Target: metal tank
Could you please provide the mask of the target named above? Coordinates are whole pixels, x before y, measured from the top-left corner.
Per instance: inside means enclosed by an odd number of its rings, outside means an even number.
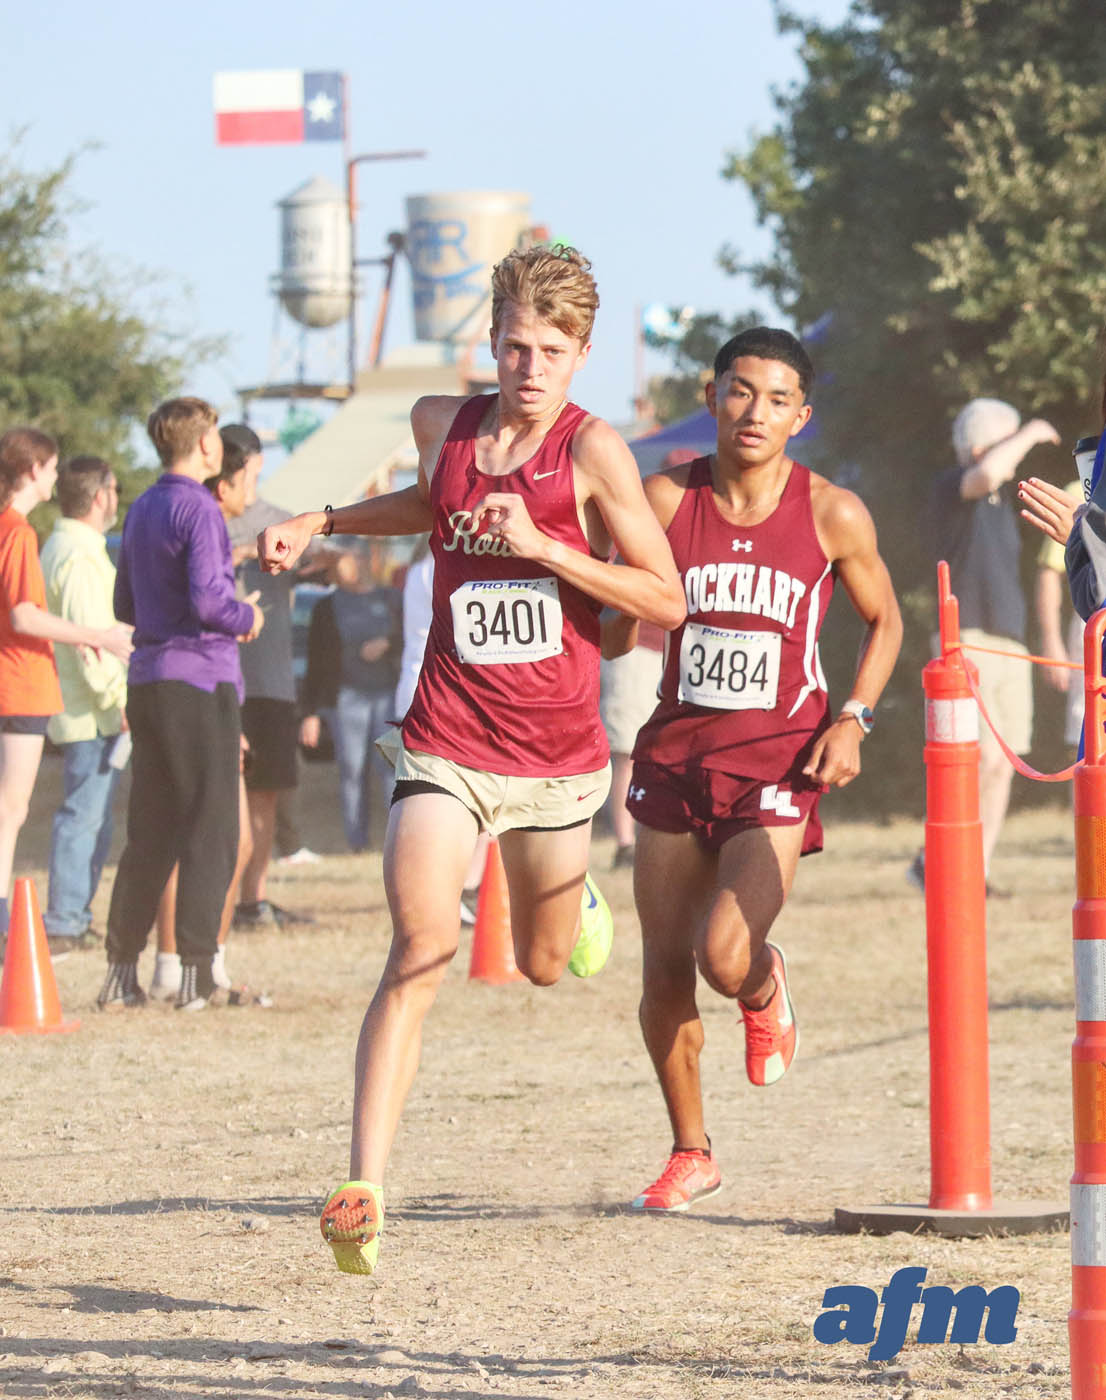
[[[515,246],[532,223],[529,195],[517,192],[477,191],[408,196],[406,203],[408,223],[405,248],[411,269],[416,339],[423,341],[468,342],[484,334],[490,322],[490,276],[493,265]]]
[[[350,231],[347,205],[343,192],[328,179],[317,175],[278,203],[281,222],[281,270],[272,280],[282,305],[295,320],[311,329],[331,326],[348,316],[350,308]]]

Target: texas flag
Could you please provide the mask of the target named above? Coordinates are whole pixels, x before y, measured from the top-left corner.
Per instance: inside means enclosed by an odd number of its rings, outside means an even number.
[[[265,70],[216,73],[213,86],[217,144],[299,143],[306,141],[342,140],[344,132],[343,111],[343,75],[339,72],[310,72],[299,70]]]

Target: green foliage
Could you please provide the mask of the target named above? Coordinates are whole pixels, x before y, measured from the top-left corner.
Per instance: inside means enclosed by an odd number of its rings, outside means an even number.
[[[92,453],[111,461],[120,480],[122,500],[127,503],[149,483],[149,473],[137,466],[136,440],[149,412],[159,401],[179,391],[186,372],[220,352],[221,341],[190,339],[167,327],[157,326],[134,308],[134,299],[144,280],[129,270],[125,279],[92,253],[74,251],[67,242],[67,223],[75,209],[68,190],[74,159],[46,172],[29,172],[18,164],[18,145],[0,155],[0,428],[30,422],[58,439],[62,457]],[[47,528],[52,507],[35,512],[38,528]],[[142,451],[141,457],[149,463],[153,452]]]
[[[744,183],[775,242],[772,257],[747,267],[738,248],[723,249],[724,266],[749,272],[798,326],[829,314],[829,328],[814,350],[823,390],[814,396],[821,460],[838,466],[871,506],[900,597],[911,598],[906,655],[887,698],[887,708],[916,715],[920,704],[916,664],[932,621],[932,565],[924,523],[934,474],[951,463],[949,424],[957,408],[976,394],[1000,396],[1058,426],[1065,449],[1031,455],[1025,468],[1061,482],[1071,477],[1070,444],[1100,423],[1096,334],[1106,307],[1106,248],[1098,224],[1106,193],[1101,143],[1106,121],[1106,25],[1094,0],[855,0],[844,22],[831,27],[776,9],[780,28],[798,36],[805,78],[776,96],[779,123],[729,158],[724,175]]]
[[[799,35],[806,80],[776,97],[781,123],[728,161],[725,175],[744,182],[776,242],[772,259],[748,269],[800,326],[832,311],[832,323],[817,358],[836,386],[819,410],[824,435],[840,459],[859,464],[868,487],[901,503],[904,478],[918,490],[949,457],[948,418],[963,401],[979,392],[1007,397],[1025,413],[1050,416],[1068,439],[1096,424],[1094,335],[1106,305],[1106,251],[1095,224],[1106,197],[1106,170],[1098,152],[1106,110],[1106,38],[1099,5],[1078,0],[855,0],[847,21],[832,28],[779,11],[780,27]],[[737,249],[723,253],[730,268],[743,266]]]

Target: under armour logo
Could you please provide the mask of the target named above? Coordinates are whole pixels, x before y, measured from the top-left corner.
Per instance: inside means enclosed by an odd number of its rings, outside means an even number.
[[[751,552],[753,545],[752,540],[739,540],[735,539],[732,543],[732,551],[737,552],[743,551],[746,552]]]
[[[778,785],[771,785],[762,789],[760,797],[760,809],[766,811],[774,811],[778,816],[797,817],[802,815],[800,808],[793,803],[791,791],[787,787],[782,788]]]
[[[628,801],[637,801],[643,799],[645,795],[645,791],[644,787],[635,788],[631,783],[628,790]]]

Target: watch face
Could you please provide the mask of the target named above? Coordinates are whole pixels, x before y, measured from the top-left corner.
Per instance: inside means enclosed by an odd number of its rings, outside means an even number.
[[[872,711],[869,707],[864,707],[858,716],[859,721],[866,734],[870,733],[874,725],[874,716]]]

